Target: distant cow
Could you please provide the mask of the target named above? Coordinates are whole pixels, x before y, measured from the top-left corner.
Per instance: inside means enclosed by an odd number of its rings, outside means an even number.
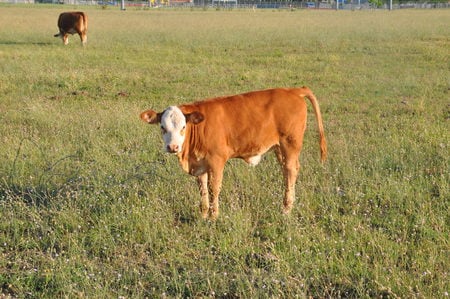
[[[58,21],[59,33],[54,35],[56,37],[60,37],[63,41],[66,46],[68,43],[68,34],[73,34],[77,33],[80,37],[82,44],[85,45],[87,41],[87,34],[88,20],[87,15],[83,12],[64,12],[59,15]]]
[[[285,183],[284,207],[283,212],[287,214],[292,208],[295,197],[295,184],[300,166],[299,161],[307,119],[307,107],[304,97],[308,98],[312,104],[316,116],[320,138],[321,160],[325,162],[327,150],[321,115],[317,99],[308,87],[301,88],[281,88],[250,92],[238,95],[215,98],[178,106],[171,106],[159,113],[152,110],[143,111],[140,115],[141,119],[150,124],[160,124],[164,142],[164,151],[176,154],[184,171],[197,177],[200,189],[201,199],[200,209],[203,218],[216,219],[219,213],[218,198],[221,187],[224,167],[229,158],[240,158],[252,165],[258,164],[262,155],[273,148],[282,167]]]

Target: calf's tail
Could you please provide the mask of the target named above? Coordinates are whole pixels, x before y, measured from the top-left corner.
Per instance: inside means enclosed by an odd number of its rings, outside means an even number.
[[[305,86],[300,89],[300,95],[309,99],[313,107],[317,122],[319,131],[320,141],[319,139],[321,154],[321,162],[325,162],[327,155],[327,145],[325,137],[323,123],[319,105],[317,99],[313,93],[308,87]]]

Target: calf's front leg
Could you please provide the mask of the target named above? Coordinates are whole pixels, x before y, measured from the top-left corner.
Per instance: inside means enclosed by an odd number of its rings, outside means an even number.
[[[219,194],[220,194],[223,176],[223,171],[225,163],[223,159],[217,158],[210,164],[210,166],[207,172],[197,176],[197,181],[199,186],[201,198],[200,206],[200,210],[202,218],[204,219],[208,218],[212,220],[216,220],[219,215]]]
[[[209,200],[208,179],[208,174],[207,172],[198,176],[197,175],[197,180],[199,187],[201,197],[200,206],[200,210],[202,218],[205,219],[208,217],[209,209]]]
[[[218,219],[219,213],[219,196],[221,189],[223,174],[223,169],[219,171],[210,171],[209,174],[209,185],[211,194],[210,195],[209,219],[214,220]]]

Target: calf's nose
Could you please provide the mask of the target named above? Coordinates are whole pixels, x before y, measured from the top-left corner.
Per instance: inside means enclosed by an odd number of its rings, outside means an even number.
[[[167,145],[167,152],[171,153],[175,153],[178,152],[179,148],[179,146],[175,144],[169,144],[171,145]]]

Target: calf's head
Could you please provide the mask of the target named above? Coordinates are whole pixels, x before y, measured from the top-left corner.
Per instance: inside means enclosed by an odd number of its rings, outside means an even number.
[[[162,134],[163,138],[165,151],[171,153],[177,153],[181,152],[184,141],[185,141],[187,126],[192,125],[196,125],[204,120],[204,116],[199,112],[183,113],[181,109],[176,106],[170,106],[162,112],[158,113],[152,110],[145,111],[140,114],[140,118],[144,121],[150,124],[160,124]]]

